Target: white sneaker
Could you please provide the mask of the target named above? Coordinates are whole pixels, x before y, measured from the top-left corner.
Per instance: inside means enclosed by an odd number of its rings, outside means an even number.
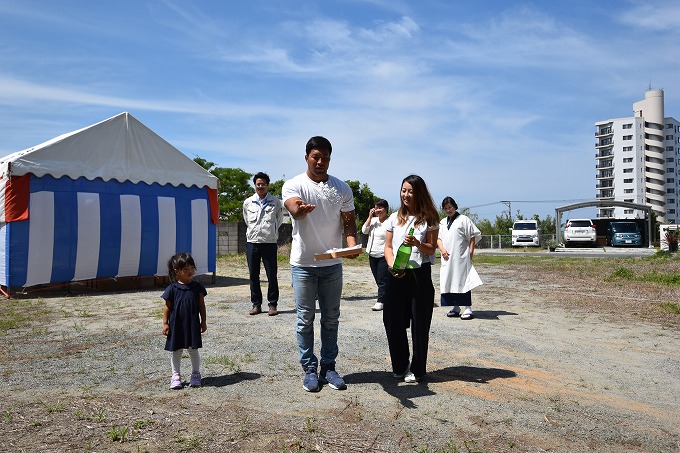
[[[383,303],[379,302],[376,302],[374,306],[372,308],[373,311],[379,311],[383,310]]]
[[[462,313],[461,313],[460,317],[462,320],[466,320],[473,319],[474,315],[472,311],[470,306],[466,306]]]
[[[418,382],[419,378],[418,378],[410,371],[408,372],[407,372],[404,378],[404,382],[409,383],[414,383]]]

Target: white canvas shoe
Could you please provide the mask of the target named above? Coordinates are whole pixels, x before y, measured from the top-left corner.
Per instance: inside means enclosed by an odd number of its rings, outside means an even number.
[[[383,310],[384,304],[380,302],[376,302],[372,308],[373,311],[379,311]]]

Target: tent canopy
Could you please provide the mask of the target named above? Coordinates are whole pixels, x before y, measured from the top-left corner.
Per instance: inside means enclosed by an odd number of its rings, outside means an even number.
[[[216,190],[218,186],[218,179],[163,139],[126,111],[106,120],[79,130],[64,134],[33,147],[0,158],[0,178],[32,174],[39,177],[49,175],[58,178],[65,176],[75,179],[82,177],[92,180],[99,178],[105,181],[114,180],[121,182],[129,181],[133,183],[144,182],[148,184],[157,183],[161,185],[209,187]]]

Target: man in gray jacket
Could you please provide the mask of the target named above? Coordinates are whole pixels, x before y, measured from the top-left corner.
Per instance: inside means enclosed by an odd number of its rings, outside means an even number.
[[[278,314],[277,307],[279,295],[279,290],[277,276],[277,249],[278,231],[283,219],[283,205],[281,200],[268,193],[270,178],[266,173],[260,172],[252,177],[256,193],[243,202],[243,217],[247,226],[246,239],[247,237],[246,252],[249,274],[252,308],[249,313],[252,316],[263,312],[261,307],[263,299],[260,283],[260,261],[264,266],[268,281],[267,299],[269,316],[274,316]]]

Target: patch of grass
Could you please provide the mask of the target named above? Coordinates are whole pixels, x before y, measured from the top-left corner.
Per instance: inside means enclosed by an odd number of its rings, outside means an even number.
[[[662,311],[673,314],[680,314],[680,304],[671,302],[664,302],[659,304],[659,307]]]
[[[180,449],[189,450],[201,447],[201,441],[197,436],[187,437],[177,435],[175,437],[175,441]]]
[[[623,267],[619,267],[612,272],[609,276],[605,278],[605,281],[609,281],[624,280],[630,281],[635,279],[635,273],[631,270]]]
[[[0,418],[1,419],[3,423],[10,423],[13,419],[13,415],[12,411],[8,409],[3,411]]]
[[[114,424],[108,432],[108,436],[112,439],[111,440],[115,442],[119,442],[123,443],[130,429],[126,426],[118,427]]]
[[[56,403],[52,404],[53,403],[42,402],[43,407],[44,406],[48,413],[60,412],[64,411],[64,407],[63,403],[60,402],[62,401],[57,401]]]
[[[241,372],[240,364],[235,360],[225,356],[217,356],[215,357],[207,357],[204,359],[202,359],[205,365],[220,365],[227,368],[232,372]]]
[[[16,328],[22,325],[27,322],[30,318],[27,313],[15,310],[10,307],[5,308],[7,309],[0,310],[0,332],[5,333],[9,330]]]
[[[156,422],[152,419],[139,419],[134,422],[133,427],[136,429],[142,429]]]
[[[314,433],[319,431],[320,429],[316,419],[313,417],[307,417],[305,423],[305,430],[309,433]]]

